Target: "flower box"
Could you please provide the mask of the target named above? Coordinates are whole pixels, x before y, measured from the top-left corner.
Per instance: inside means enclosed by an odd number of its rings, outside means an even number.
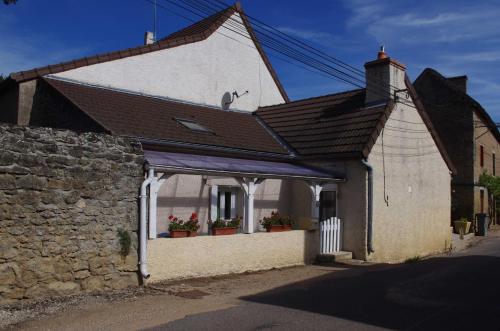
[[[290,231],[292,230],[292,226],[290,225],[271,225],[271,226],[266,228],[266,231],[269,232],[279,232]]]
[[[179,238],[188,237],[189,235],[189,231],[185,230],[171,230],[170,233],[170,238]]]
[[[237,228],[235,227],[223,227],[219,228],[212,228],[212,235],[216,236],[219,235],[231,235],[236,234],[237,230]]]

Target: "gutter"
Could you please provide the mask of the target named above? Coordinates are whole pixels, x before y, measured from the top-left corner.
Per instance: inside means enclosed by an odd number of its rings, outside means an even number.
[[[361,161],[365,166],[367,170],[368,176],[368,200],[367,231],[367,250],[369,254],[374,252],[373,245],[373,168],[365,159],[361,159]]]
[[[143,182],[141,186],[139,198],[140,198],[140,226],[139,233],[140,237],[139,244],[139,269],[141,274],[144,279],[148,279],[150,275],[147,269],[147,188],[151,183],[154,179],[154,168],[149,168],[147,178]]]

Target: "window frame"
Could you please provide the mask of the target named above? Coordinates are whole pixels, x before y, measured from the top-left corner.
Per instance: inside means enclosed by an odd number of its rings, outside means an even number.
[[[214,132],[210,129],[194,120],[182,118],[173,118],[177,123],[190,130],[191,131],[199,133],[214,134]],[[189,126],[189,125],[193,125],[194,126]]]

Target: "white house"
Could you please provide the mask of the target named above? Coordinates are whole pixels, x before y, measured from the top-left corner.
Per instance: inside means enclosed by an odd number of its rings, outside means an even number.
[[[340,249],[352,253],[354,258],[374,261],[397,262],[410,257],[443,251],[450,246],[450,181],[453,168],[405,72],[405,66],[379,52],[377,60],[366,63],[366,88],[302,100],[290,101],[241,8],[235,5],[152,44],[13,74],[0,88],[0,120],[25,125],[41,125],[135,137],[142,143],[145,154],[145,180],[141,189],[140,242],[142,275],[157,280],[255,270],[307,263],[314,259],[320,248],[318,222],[335,217],[341,219]],[[192,212],[197,213],[201,223],[198,237],[168,239],[168,215],[175,215],[187,219]],[[292,216],[296,231],[264,233],[259,221],[273,211]],[[238,215],[244,217],[239,234],[230,236],[202,236],[209,232],[209,222],[219,218],[230,219]],[[227,27],[236,22],[245,29],[245,33],[236,33]]]

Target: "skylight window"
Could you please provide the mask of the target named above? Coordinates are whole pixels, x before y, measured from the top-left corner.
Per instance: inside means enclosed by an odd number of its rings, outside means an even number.
[[[193,131],[205,133],[213,133],[211,130],[200,124],[194,121],[190,120],[175,118],[176,121],[185,127]]]

